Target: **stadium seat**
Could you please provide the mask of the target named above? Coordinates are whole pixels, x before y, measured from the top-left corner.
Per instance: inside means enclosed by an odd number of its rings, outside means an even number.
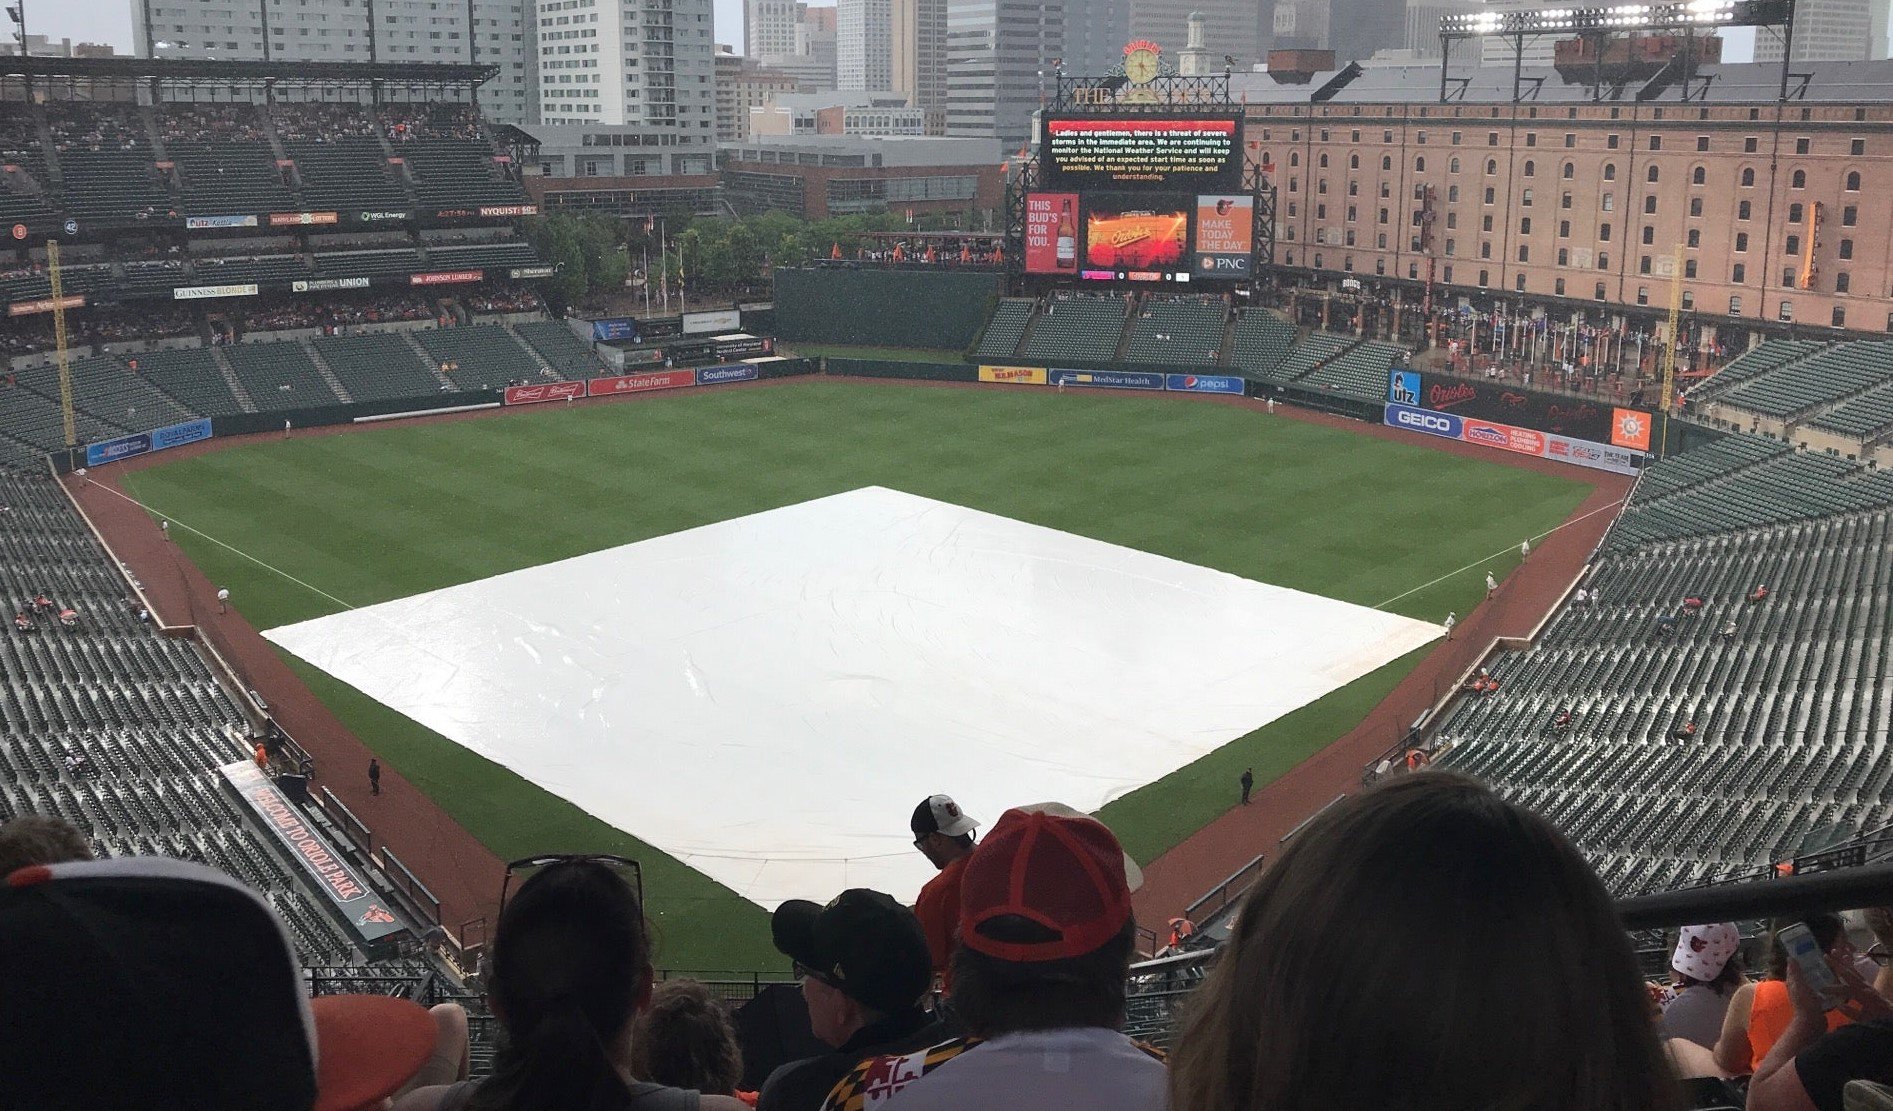
[[[1127,299],[1117,296],[1079,295],[1068,297],[1053,296],[1035,319],[1021,350],[1022,357],[1039,362],[1072,361],[1100,362],[1114,359],[1122,338],[1128,307]]]
[[[354,400],[362,401],[420,397],[441,392],[442,382],[401,334],[383,333],[361,335],[324,337],[311,341],[314,348]]]

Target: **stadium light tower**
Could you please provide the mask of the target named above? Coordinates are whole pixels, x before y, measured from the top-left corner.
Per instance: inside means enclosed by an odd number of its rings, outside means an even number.
[[[15,33],[19,46],[20,57],[24,58],[28,55],[27,34],[27,26],[25,16],[25,0],[14,0],[5,9],[10,22],[18,27]]]
[[[1696,31],[1724,27],[1785,27],[1789,47],[1784,54],[1780,96],[1785,100],[1792,45],[1794,0],[1679,0],[1667,3],[1478,12],[1441,17],[1439,33],[1442,47],[1441,100],[1447,99],[1448,66],[1454,41],[1488,37],[1513,38],[1520,56],[1525,38],[1548,34],[1585,36],[1599,40],[1600,57],[1603,39],[1613,34],[1664,30],[1681,31],[1690,36]],[[1515,62],[1514,100],[1519,90],[1518,70],[1522,62]]]

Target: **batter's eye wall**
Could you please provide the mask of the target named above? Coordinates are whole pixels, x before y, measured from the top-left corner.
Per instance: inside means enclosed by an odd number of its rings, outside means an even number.
[[[785,341],[963,350],[974,344],[1003,288],[1003,275],[988,273],[937,273],[866,268],[858,270],[836,268],[776,270],[775,301],[779,338]]]

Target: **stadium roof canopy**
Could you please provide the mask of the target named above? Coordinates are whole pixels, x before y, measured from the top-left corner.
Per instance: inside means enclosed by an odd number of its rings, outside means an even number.
[[[1441,68],[1436,64],[1369,66],[1317,73],[1305,84],[1278,84],[1263,72],[1232,74],[1231,94],[1250,106],[1309,104],[1436,104],[1441,102]],[[1788,103],[1868,104],[1893,102],[1893,60],[1795,62],[1788,78]],[[1687,100],[1693,104],[1763,104],[1778,101],[1781,73],[1775,63],[1704,63],[1694,69]],[[1504,104],[1513,101],[1514,71],[1512,66],[1454,66],[1450,67],[1448,103]],[[1517,100],[1523,103],[1578,105],[1593,102],[1592,86],[1586,81],[1568,82],[1552,66],[1522,66],[1523,90]],[[1603,86],[1601,99],[1607,103],[1676,103],[1684,100],[1684,84],[1654,78]]]
[[[34,56],[0,56],[0,78],[42,78],[61,81],[160,82],[168,84],[374,84],[476,87],[500,75],[500,65],[419,63],[399,62],[393,63],[164,59],[128,57],[68,58]]]

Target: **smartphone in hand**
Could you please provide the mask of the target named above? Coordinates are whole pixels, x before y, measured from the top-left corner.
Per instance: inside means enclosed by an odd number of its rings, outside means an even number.
[[[1846,998],[1846,990],[1829,964],[1816,938],[1804,923],[1797,923],[1782,930],[1778,937],[1803,981],[1819,996],[1826,1010],[1834,1010]]]

